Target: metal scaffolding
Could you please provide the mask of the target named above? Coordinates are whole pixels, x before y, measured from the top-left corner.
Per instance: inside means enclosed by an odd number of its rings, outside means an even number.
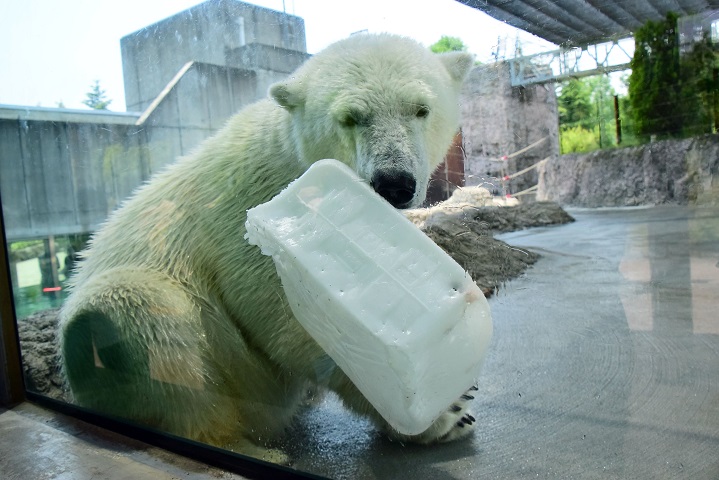
[[[628,69],[633,53],[634,43],[632,38],[627,38],[603,43],[582,48],[561,48],[557,50],[509,59],[511,86],[523,86],[531,84],[558,81],[570,78],[576,78],[619,71]]]

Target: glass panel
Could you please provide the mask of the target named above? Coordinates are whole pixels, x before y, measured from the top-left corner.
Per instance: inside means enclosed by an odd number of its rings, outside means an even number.
[[[717,12],[688,6],[680,19],[613,2],[594,6],[570,1],[480,2],[391,0],[356,2],[324,0],[97,2],[40,0],[5,4],[0,23],[0,139],[0,187],[26,385],[30,391],[188,439],[332,478],[450,478],[552,476],[572,478],[717,478],[719,474],[719,178]],[[444,291],[436,278],[449,270],[408,239],[382,237],[394,224],[350,221],[370,209],[350,195],[308,196],[307,209],[333,221],[299,224],[293,240],[332,238],[317,225],[339,225],[368,245],[388,245],[380,252],[347,248],[338,263],[351,274],[367,269],[367,258],[382,259],[376,283],[358,286],[347,279],[325,312],[341,315],[342,293],[359,292],[366,297],[357,321],[383,326],[364,337],[327,325],[341,344],[330,357],[294,318],[305,290],[297,284],[283,288],[272,260],[244,238],[246,211],[272,198],[315,161],[335,157],[408,218],[467,272],[489,301],[494,331],[485,360],[481,344],[490,340],[476,317],[460,332],[454,319],[420,323],[449,304],[467,313],[483,296],[452,281]],[[401,408],[412,419],[444,396],[451,397],[419,432],[402,431],[387,412]],[[436,296],[421,294],[399,314],[411,328],[392,328],[393,299],[430,282],[438,283]],[[364,399],[382,382],[393,392],[371,398],[392,398],[413,382],[422,384],[392,406]],[[339,366],[343,350],[385,371],[350,368],[354,384]],[[327,248],[304,274],[319,282],[336,249]],[[456,384],[484,360],[476,384]],[[284,273],[295,268],[292,259],[279,255]],[[544,40],[508,25],[503,20],[544,35]]]

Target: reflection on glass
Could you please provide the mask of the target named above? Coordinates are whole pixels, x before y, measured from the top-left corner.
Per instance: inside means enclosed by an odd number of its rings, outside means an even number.
[[[356,35],[308,61],[303,19],[240,2],[208,2],[122,39],[127,113],[15,108],[5,108],[4,117],[19,116],[19,123],[6,122],[8,143],[5,209],[11,238],[47,238],[39,242],[40,288],[48,302],[17,300],[22,308],[42,310],[39,318],[51,325],[63,300],[59,318],[59,339],[49,338],[50,362],[57,360],[56,341],[60,342],[63,370],[52,364],[53,373],[67,377],[70,397],[41,388],[29,367],[31,389],[182,436],[284,464],[288,458],[269,443],[287,427],[310,381],[336,392],[348,408],[368,417],[395,440],[418,443],[448,442],[470,434],[475,419],[466,408],[475,388],[469,383],[429,426],[401,433],[392,429],[291,316],[272,262],[242,240],[245,210],[274,196],[313,162],[325,157],[342,159],[395,208],[418,207],[425,198],[432,171],[441,163],[459,128],[460,87],[473,65],[473,56],[460,51],[438,56],[417,42],[397,36]],[[94,232],[89,247],[56,241],[55,232]],[[198,149],[200,141],[217,132],[236,111],[264,96],[269,87],[271,99],[259,102]],[[25,342],[27,366],[38,346]],[[37,324],[20,309],[21,323]],[[162,170],[179,156],[188,159]]]
[[[691,322],[693,334],[719,334],[719,321],[716,312],[717,293],[719,289],[719,264],[715,249],[707,246],[716,236],[716,222],[700,212],[696,218],[678,222],[679,228],[667,234],[656,224],[640,224],[629,232],[619,269],[625,281],[620,296],[630,329],[638,331],[653,331],[657,320],[662,323],[671,311],[672,323]],[[674,237],[670,245],[657,246],[657,236],[661,232]]]
[[[643,290],[651,281],[651,265],[648,254],[646,225],[642,225],[628,238],[624,255],[621,260],[619,270],[628,283],[625,289],[620,292],[620,297],[625,310],[628,324],[630,329],[648,331],[652,329],[653,323],[652,294]]]
[[[682,142],[670,139],[629,150],[603,150],[592,156],[559,156],[560,144],[597,148],[640,141],[624,111],[626,87],[614,77],[598,77],[593,94],[579,99],[585,110],[567,111],[581,84],[517,84],[518,79],[554,78],[573,54],[486,20],[487,16],[456,1],[306,2],[263,2],[262,7],[229,0],[212,0],[175,15],[168,11],[121,31],[122,75],[109,82],[115,109],[125,100],[127,112],[42,107],[34,100],[0,101],[38,106],[0,106],[0,181],[16,310],[28,390],[281,464],[294,459],[296,468],[344,478],[473,478],[477,472],[499,477],[545,476],[635,478],[650,471],[652,478],[716,478],[719,472],[710,453],[719,450],[718,363],[719,228],[717,224],[716,134]],[[448,211],[463,215],[442,240],[471,256],[479,246],[461,244],[475,233],[482,245],[489,244],[489,228],[508,230],[528,227],[495,205],[531,205],[532,226],[553,224],[534,196],[581,206],[630,205],[665,201],[715,206],[709,209],[627,211],[578,213],[576,225],[522,231],[513,240],[544,255],[523,277],[506,283],[536,261],[535,254],[504,244],[473,263],[493,266],[486,292],[494,292],[496,336],[480,383],[458,398],[423,437],[413,438],[391,433],[336,365],[294,323],[270,258],[257,259],[258,269],[244,270],[224,261],[235,254],[260,256],[241,237],[245,209],[271,197],[305,168],[298,162],[271,168],[261,161],[270,146],[248,142],[244,132],[223,143],[206,143],[207,160],[223,159],[225,169],[209,172],[203,163],[185,171],[185,182],[166,174],[172,194],[151,196],[103,232],[91,258],[84,258],[89,240],[142,184],[222,130],[235,112],[265,97],[272,84],[287,82],[272,91],[276,105],[239,129],[267,129],[278,110],[304,113],[308,92],[295,70],[328,44],[364,30],[407,34],[427,46],[445,35],[460,37],[479,63],[455,62],[417,70],[407,54],[375,69],[357,68],[357,81],[336,90],[330,67],[315,78],[318,91],[332,90],[332,103],[320,106],[311,141],[293,142],[278,134],[285,147],[277,158],[298,147],[319,158],[334,155],[365,133],[372,139],[347,155],[352,158],[369,153],[388,162],[431,154],[438,162],[452,143],[449,158],[431,177],[396,182],[382,189],[395,207],[417,206],[426,187],[430,205],[445,199],[461,186],[464,197]],[[379,88],[399,100],[388,115],[353,89],[359,84],[379,82],[386,75],[403,79],[402,88]],[[245,143],[261,171],[256,183],[243,183],[230,148]],[[64,331],[70,367],[61,372],[57,333],[58,311],[63,305],[75,321]],[[427,122],[444,134],[441,147],[418,140]],[[236,312],[253,319],[269,311],[278,322],[272,327],[231,317]],[[96,294],[93,305],[67,299],[73,278],[80,294]],[[563,65],[536,64],[542,56],[503,60],[541,50]],[[425,210],[418,215],[431,236],[441,230]],[[368,183],[383,181],[364,165],[355,165]],[[101,272],[120,289],[97,291]],[[461,438],[466,441],[425,448],[410,445]],[[468,67],[471,71],[461,92],[448,94]],[[447,82],[438,88],[426,79],[443,71]],[[116,313],[136,312],[126,324],[115,322]],[[521,266],[502,279],[515,253]],[[267,190],[256,187],[269,178],[283,178]],[[436,103],[447,95],[458,114]],[[69,372],[75,387],[71,395],[64,375]],[[472,216],[488,204],[489,217]],[[716,39],[716,21],[706,25]]]
[[[15,304],[18,317],[25,317],[42,310],[59,307],[67,294],[67,285],[78,258],[78,252],[85,248],[87,235],[58,236],[51,236],[42,240],[33,240],[10,242],[9,251],[12,283],[15,296]]]

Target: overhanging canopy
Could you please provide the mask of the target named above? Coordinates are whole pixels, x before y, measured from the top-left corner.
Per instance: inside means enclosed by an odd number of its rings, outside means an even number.
[[[649,20],[655,21],[663,20],[668,12],[674,12],[681,16],[697,14],[707,11],[719,9],[719,0],[456,0],[461,3],[480,10],[501,21],[561,46],[579,46],[592,45],[606,41],[631,36],[635,30]]]

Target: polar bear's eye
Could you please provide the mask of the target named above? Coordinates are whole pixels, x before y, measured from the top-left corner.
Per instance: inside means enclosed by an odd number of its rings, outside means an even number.
[[[424,118],[428,116],[430,112],[430,110],[428,106],[424,105],[420,105],[417,110],[416,113],[416,117],[419,118]]]
[[[357,120],[351,115],[349,114],[345,116],[340,120],[340,124],[345,127],[353,127],[357,125]]]
[[[366,124],[366,119],[360,112],[354,111],[349,111],[340,117],[339,123],[344,127],[354,127],[360,125]]]

